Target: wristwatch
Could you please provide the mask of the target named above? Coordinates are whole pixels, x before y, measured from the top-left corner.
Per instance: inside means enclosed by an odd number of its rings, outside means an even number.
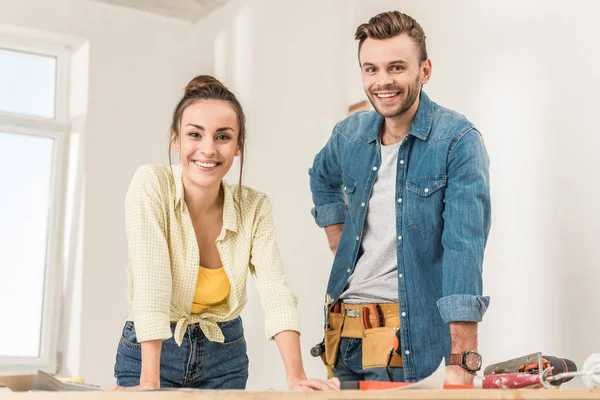
[[[465,352],[455,354],[451,354],[450,359],[449,365],[458,365],[470,373],[474,373],[480,370],[482,365],[482,357],[478,352],[474,351],[463,351]]]

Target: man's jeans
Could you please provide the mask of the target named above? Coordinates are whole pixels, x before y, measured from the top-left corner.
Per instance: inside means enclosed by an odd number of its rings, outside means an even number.
[[[356,381],[360,380],[379,381],[390,381],[385,367],[380,367],[365,369],[362,368],[362,339],[354,338],[348,338],[342,337],[340,342],[338,355],[336,365],[333,369],[334,375],[342,381]],[[404,376],[403,368],[391,367],[389,369],[394,382],[404,382]]]

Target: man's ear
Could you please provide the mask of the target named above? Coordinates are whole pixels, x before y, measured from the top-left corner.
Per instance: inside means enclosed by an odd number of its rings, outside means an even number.
[[[422,78],[421,76],[421,82],[422,84],[426,84],[429,80],[431,78],[432,68],[432,64],[430,59],[427,59],[421,63],[421,68],[420,66]]]

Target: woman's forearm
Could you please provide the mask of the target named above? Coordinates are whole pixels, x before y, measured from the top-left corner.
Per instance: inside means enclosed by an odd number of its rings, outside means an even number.
[[[297,382],[307,379],[304,369],[301,355],[299,333],[295,331],[286,330],[281,332],[273,337],[277,344],[285,367],[288,385],[291,389]]]
[[[141,343],[142,360],[142,364],[140,380],[140,386],[160,387],[160,361],[162,345],[162,340],[149,340]]]

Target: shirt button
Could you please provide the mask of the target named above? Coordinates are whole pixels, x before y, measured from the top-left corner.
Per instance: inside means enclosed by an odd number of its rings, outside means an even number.
[[[359,236],[356,236],[356,239],[357,241],[361,239],[360,238]]]
[[[398,198],[397,202],[400,203],[403,201],[402,198]]]
[[[402,236],[400,236],[402,235],[398,236],[398,240],[402,240]]]
[[[363,207],[365,207],[366,203],[364,202],[362,202],[361,205]]]
[[[351,273],[351,269],[347,269],[347,272],[350,273]]]
[[[409,349],[408,351],[407,349],[405,352],[406,355],[409,355],[410,353]]]
[[[404,275],[400,273],[399,276],[399,278],[402,278],[403,276]]]
[[[404,160],[400,160],[400,162],[399,160],[400,164],[404,164]]]
[[[401,316],[402,314],[402,317],[406,317],[406,312],[402,312]]]
[[[373,171],[376,171],[377,170],[377,166],[374,166],[373,169]]]
[[[345,187],[344,185],[343,190],[346,191],[347,189],[346,185]]]
[[[426,187],[424,190],[425,193],[428,193],[429,191],[428,187],[427,189]]]

